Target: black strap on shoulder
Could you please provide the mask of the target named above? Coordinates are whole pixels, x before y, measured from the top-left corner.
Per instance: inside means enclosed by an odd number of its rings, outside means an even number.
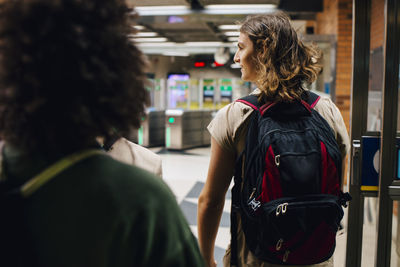
[[[237,100],[235,101],[243,103],[251,107],[256,110],[259,110],[260,106],[261,106],[258,100],[258,99],[257,95],[248,95],[244,97]],[[311,108],[314,108],[318,101],[319,101],[320,97],[319,95],[310,91],[306,91],[304,95],[303,99],[306,103],[310,105]]]
[[[258,97],[255,95],[248,95],[244,97],[237,100],[236,101],[236,102],[240,102],[245,104],[251,107],[256,110],[259,110],[260,106],[259,102],[258,101]]]
[[[320,97],[319,95],[310,91],[307,91],[307,94],[305,99],[304,99],[306,103],[310,105],[311,108],[314,108],[318,101],[319,101]]]
[[[315,106],[318,102],[321,97],[315,93],[314,93],[310,91],[306,91],[304,97],[303,95],[303,100],[308,104],[309,104],[311,108],[314,108]]]
[[[236,210],[240,207],[236,207],[233,203],[231,206],[231,215],[230,213],[231,219],[231,252],[230,265],[231,267],[235,267],[238,266],[238,259],[237,234],[238,226],[237,217],[238,211]]]
[[[238,244],[237,240],[238,222],[237,216],[240,214],[239,199],[241,183],[241,179],[237,180],[235,178],[235,183],[231,191],[232,192],[231,207],[231,215],[230,213],[231,221],[231,250],[230,267],[234,267],[238,266]]]
[[[240,216],[240,197],[242,181],[242,170],[244,162],[244,158],[245,152],[243,151],[239,156],[236,161],[235,166],[239,167],[235,167],[234,178],[234,185],[231,190],[232,195],[231,198],[231,215],[230,213],[231,221],[231,229],[230,227],[231,235],[231,248],[230,267],[238,267],[238,244],[237,240],[238,224],[238,216]]]

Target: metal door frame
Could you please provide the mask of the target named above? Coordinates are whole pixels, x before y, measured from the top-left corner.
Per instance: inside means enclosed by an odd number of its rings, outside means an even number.
[[[382,99],[382,122],[381,146],[380,157],[379,196],[378,226],[377,233],[377,248],[375,266],[383,267],[390,266],[391,252],[392,230],[393,199],[400,199],[395,197],[400,194],[400,188],[399,181],[396,181],[397,153],[396,144],[398,105],[399,56],[400,45],[400,2],[397,0],[385,0],[385,25],[384,48],[384,75]],[[389,187],[392,188],[389,194]]]
[[[400,40],[400,4],[398,0],[385,0],[385,31],[383,48],[384,52],[384,77],[382,95],[382,119],[380,159],[379,187],[378,198],[379,203],[375,267],[390,267],[391,251],[393,200],[400,200],[400,181],[395,181],[397,154],[396,143],[398,107],[399,58]],[[361,184],[361,172],[362,156],[361,137],[366,134],[368,99],[369,58],[370,44],[370,32],[371,0],[353,0],[353,74],[352,78],[351,135],[352,145],[350,159],[350,181],[349,190],[353,198],[349,206],[348,230],[346,256],[346,267],[361,267],[364,202],[364,197],[368,195],[360,190]]]
[[[350,138],[351,142],[350,165],[350,174],[349,191],[353,199],[349,202],[347,239],[346,252],[346,267],[361,267],[362,242],[363,228],[364,204],[364,197],[361,191],[361,168],[362,156],[361,137],[366,133],[367,119],[368,97],[369,63],[370,39],[370,30],[371,0],[353,0],[352,41],[353,39],[352,53],[353,57],[352,64],[352,77]]]

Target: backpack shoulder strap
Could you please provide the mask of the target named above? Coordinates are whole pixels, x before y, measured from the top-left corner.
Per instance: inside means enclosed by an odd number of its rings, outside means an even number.
[[[97,149],[87,149],[89,150],[84,150],[67,156],[63,158],[51,165],[40,173],[35,176],[29,180],[20,188],[20,192],[23,197],[28,197],[38,190],[42,186],[48,182],[57,175],[66,169],[84,159],[94,155],[104,154],[106,153],[102,151]]]
[[[236,102],[240,102],[245,104],[251,107],[256,110],[260,110],[260,104],[258,101],[258,97],[255,95],[250,95],[246,96],[237,100],[236,101]],[[317,94],[310,91],[307,91],[305,102],[312,108],[314,108],[316,104],[317,104],[321,97]]]
[[[320,96],[317,94],[310,91],[308,91],[307,98],[305,102],[312,108],[314,108],[316,104],[317,104],[320,99]]]
[[[236,102],[240,102],[245,104],[256,110],[258,110],[260,109],[260,105],[258,101],[258,97],[255,95],[248,95],[244,97],[237,100],[236,101]]]

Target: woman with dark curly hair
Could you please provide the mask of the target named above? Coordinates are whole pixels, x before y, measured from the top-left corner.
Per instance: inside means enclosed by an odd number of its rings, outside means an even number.
[[[292,103],[301,99],[308,94],[304,86],[313,82],[316,78],[321,69],[317,63],[320,56],[317,49],[302,43],[291,25],[288,17],[282,12],[271,14],[250,16],[241,24],[237,51],[233,60],[241,67],[241,80],[254,82],[258,88],[250,95],[256,95],[259,104],[267,104]],[[249,122],[254,109],[243,103],[236,101],[220,110],[208,127],[212,137],[210,164],[206,183],[199,198],[198,219],[198,230],[200,249],[206,262],[206,266],[216,266],[214,258],[214,245],[227,191],[231,182],[235,167],[235,161],[244,150]],[[349,147],[349,139],[345,125],[339,111],[329,98],[321,98],[314,108],[328,123],[334,132],[342,154],[343,160]],[[253,253],[246,244],[244,235],[239,216],[237,216],[238,225],[237,238],[237,248],[238,262],[237,266],[261,266],[266,267],[281,266],[263,261],[255,257]],[[231,266],[230,259],[231,250],[229,247],[224,258],[224,266]],[[325,262],[314,266],[333,266],[332,258]]]
[[[202,266],[202,261],[196,241],[181,212],[171,191],[159,178],[143,170],[114,160],[103,151],[96,142],[97,137],[108,139],[117,135],[125,136],[132,127],[139,127],[146,99],[144,61],[142,54],[127,36],[132,32],[132,10],[128,8],[123,0],[14,0],[0,4],[0,133],[3,141],[0,192],[0,266],[7,266],[179,266]]]

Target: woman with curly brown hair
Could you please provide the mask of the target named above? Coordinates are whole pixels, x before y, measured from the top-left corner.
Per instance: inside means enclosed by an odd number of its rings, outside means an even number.
[[[142,54],[128,36],[132,30],[132,10],[128,8],[123,0],[17,0],[2,2],[0,12],[0,131],[3,142],[0,187],[0,266],[114,266],[203,266],[202,259],[195,239],[169,188],[157,177],[139,168],[116,161],[106,154],[96,142],[97,137],[108,139],[117,135],[124,136],[131,128],[139,126],[146,99],[144,61]]]
[[[284,13],[279,12],[272,14],[250,16],[241,24],[237,51],[233,60],[241,67],[241,79],[255,83],[258,88],[250,94],[258,96],[259,103],[291,103],[298,100],[302,100],[307,91],[304,86],[313,82],[321,70],[317,63],[319,56],[317,49],[303,44]],[[214,245],[225,200],[225,196],[231,182],[235,167],[235,160],[244,150],[250,117],[254,110],[250,107],[241,102],[236,101],[220,110],[208,127],[212,137],[211,148],[211,156],[207,180],[199,198],[198,221],[198,230],[200,249],[206,262],[206,266],[216,266],[214,258]],[[349,146],[349,140],[345,125],[339,111],[329,98],[321,98],[313,109],[319,112],[333,130],[343,158],[344,159]],[[257,266],[270,267],[278,265],[262,261],[255,257],[246,244],[244,235],[239,216],[238,217],[237,246],[238,262],[237,266]],[[231,250],[229,246],[224,258],[224,266],[231,266],[230,259]],[[314,266],[333,266],[333,258]]]

